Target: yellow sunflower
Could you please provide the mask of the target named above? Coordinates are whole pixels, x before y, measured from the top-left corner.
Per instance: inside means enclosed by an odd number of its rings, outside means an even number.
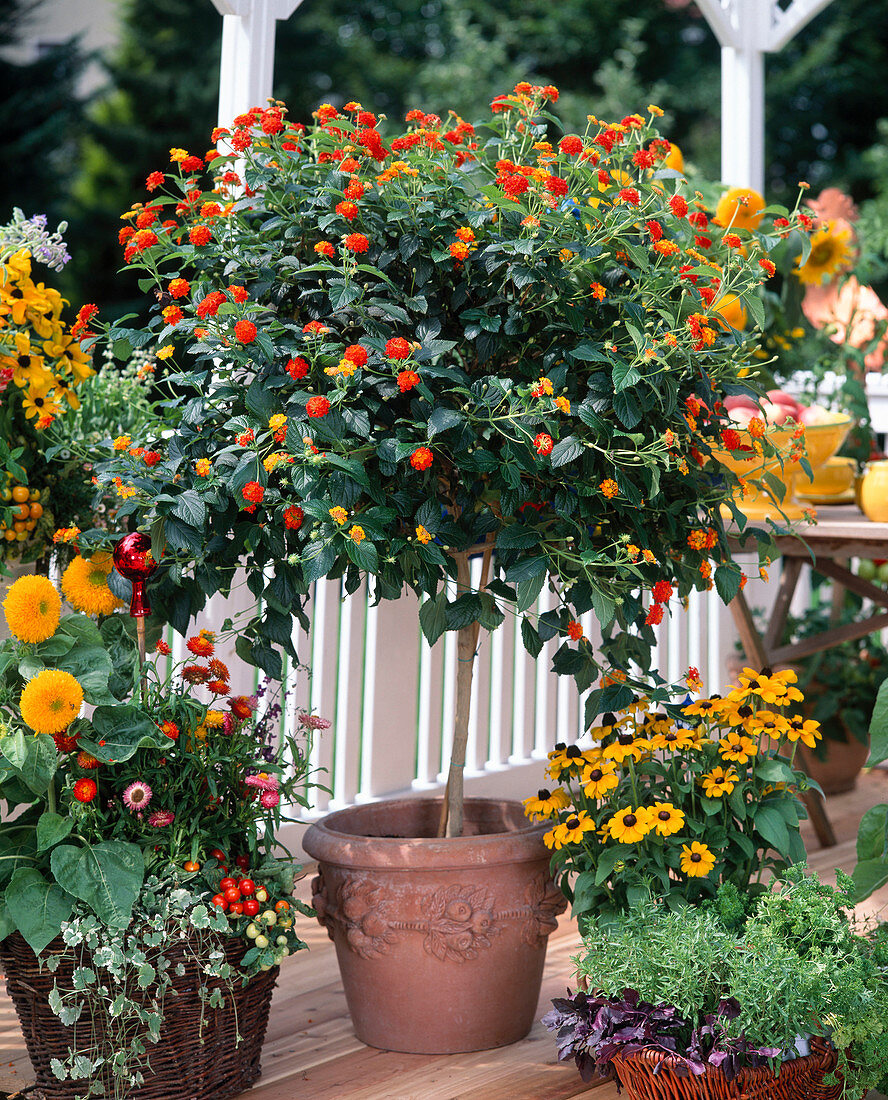
[[[55,588],[47,578],[39,575],[28,575],[20,578],[11,585],[3,605],[5,616],[10,632],[19,640],[29,643],[37,643],[45,641],[55,633],[60,619],[61,600]]]
[[[714,220],[716,224],[734,229],[756,229],[761,221],[765,202],[761,194],[750,188],[736,187],[728,190],[718,201]]]
[[[850,265],[853,258],[852,233],[849,228],[839,228],[833,221],[826,221],[811,236],[811,251],[805,263],[793,270],[803,284],[820,285],[823,281]],[[797,265],[801,259],[800,255],[796,259]]]
[[[107,615],[124,605],[111,591],[107,584],[108,577],[113,567],[113,561],[111,555],[105,552],[97,552],[89,558],[76,557],[65,570],[62,577],[62,591],[69,604],[77,610],[90,615]]]
[[[738,774],[733,767],[729,768],[715,767],[710,772],[702,774],[700,781],[706,796],[712,798],[720,797],[725,794],[730,794],[739,778]]]
[[[695,841],[690,846],[682,845],[680,864],[682,872],[689,877],[704,877],[708,875],[715,865],[716,857],[706,845]]]
[[[649,810],[649,820],[655,832],[661,836],[668,837],[678,832],[684,827],[685,815],[683,811],[666,802],[656,802]]]
[[[582,844],[586,832],[595,831],[596,827],[594,822],[585,811],[579,811],[571,816],[544,835],[544,841],[546,845],[556,851],[569,844]]]
[[[567,808],[570,804],[570,799],[567,793],[559,787],[552,791],[545,788],[540,788],[535,797],[531,797],[523,801],[525,815],[532,820],[541,821],[556,816],[559,811]]]
[[[58,670],[43,670],[27,683],[22,693],[20,707],[22,719],[35,733],[54,734],[63,732],[77,716],[83,701],[83,690],[79,682],[69,672]]]
[[[620,810],[609,819],[605,826],[613,839],[623,843],[632,843],[642,839],[654,828],[649,810],[644,807],[634,809],[628,807]]]

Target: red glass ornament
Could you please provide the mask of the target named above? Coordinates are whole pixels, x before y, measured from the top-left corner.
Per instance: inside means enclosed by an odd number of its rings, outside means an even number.
[[[146,589],[146,582],[158,566],[151,554],[151,538],[142,532],[133,532],[122,537],[115,546],[113,553],[113,561],[118,572],[132,583],[132,595],[129,615],[139,618],[149,615],[151,611]]]

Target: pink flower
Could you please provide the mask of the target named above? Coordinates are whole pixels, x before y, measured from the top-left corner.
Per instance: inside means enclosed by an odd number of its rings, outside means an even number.
[[[830,327],[833,331],[829,334],[836,344],[848,343],[859,349],[874,339],[877,326],[888,318],[888,310],[870,286],[861,284],[851,275],[839,289],[837,280],[821,286],[813,285],[806,288],[802,309],[810,323],[817,328]],[[875,348],[865,358],[866,369],[870,371],[880,369],[888,351],[888,341],[884,337]]]
[[[244,782],[248,786],[256,788],[264,792],[277,792],[279,785],[277,778],[263,772],[256,775],[252,775],[245,778]]]
[[[155,811],[148,817],[148,824],[153,827],[165,827],[171,825],[175,818],[175,814],[170,811]]]
[[[260,802],[263,808],[268,809],[276,807],[280,801],[280,794],[276,791],[268,790],[264,790],[260,797]]]
[[[153,794],[152,790],[148,784],[142,781],[137,780],[130,784],[123,792],[122,799],[125,806],[132,811],[143,810],[151,800]]]
[[[326,729],[330,728],[331,724],[330,720],[324,719],[319,716],[310,714],[304,712],[299,714],[298,719],[299,723],[305,727],[312,730]]]

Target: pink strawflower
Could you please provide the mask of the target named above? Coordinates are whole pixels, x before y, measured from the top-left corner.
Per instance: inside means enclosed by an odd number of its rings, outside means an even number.
[[[132,811],[143,810],[151,800],[153,793],[149,785],[143,781],[136,781],[130,784],[123,792],[122,799],[125,806]]]
[[[247,776],[244,781],[247,786],[257,788],[264,792],[277,792],[279,785],[277,778],[263,772],[256,775]]]
[[[260,797],[260,802],[263,808],[268,809],[276,807],[280,801],[280,796],[278,792],[273,790],[264,790]]]
[[[171,825],[175,818],[175,814],[170,811],[155,811],[148,817],[148,825],[155,827],[165,827]]]
[[[298,721],[307,728],[313,730],[321,730],[330,728],[332,722],[319,716],[310,714],[304,712],[299,714]]]

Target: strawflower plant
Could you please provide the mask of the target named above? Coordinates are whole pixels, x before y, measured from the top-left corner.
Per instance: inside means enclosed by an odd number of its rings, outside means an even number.
[[[549,638],[561,639],[553,666],[587,689],[610,669],[649,672],[653,635],[669,594],[713,586],[729,600],[744,580],[728,549],[718,505],[730,501],[735,476],[708,459],[713,447],[742,447],[719,402],[740,380],[749,349],[720,311],[722,299],[751,300],[768,274],[768,236],[734,226],[714,231],[701,251],[699,200],[678,172],[665,166],[670,147],[655,128],[659,107],[609,123],[590,116],[585,133],[556,136],[555,89],[523,83],[493,102],[490,116],[478,125],[413,109],[395,129],[357,103],[319,107],[310,126],[290,122],[280,103],[245,113],[212,135],[228,154],[171,151],[172,170],[147,177],[148,196],[124,215],[123,258],[158,298],[151,320],[136,332],[113,325],[110,336],[137,346],[156,343],[171,395],[163,407],[173,438],[140,438],[132,446],[162,457],[151,467],[131,448],[111,454],[102,478],[150,533],[178,627],[245,564],[264,611],[242,634],[240,654],[277,678],[282,670],[279,646],[292,654],[292,621],[315,580],[342,576],[350,594],[368,577],[377,599],[399,597],[406,584],[423,599],[419,623],[431,644],[447,629],[465,631],[463,661],[470,670],[478,624],[493,631],[508,613],[520,615],[523,644],[535,657]],[[618,707],[632,698],[622,673],[592,690],[588,716]],[[480,548],[491,554],[480,591],[472,589],[466,554]],[[583,636],[580,617],[593,610],[605,634],[599,651]],[[466,722],[455,733],[452,778],[460,777]],[[531,610],[547,583],[556,605],[540,617]],[[784,211],[791,232],[802,226],[795,213]]]
[[[313,731],[328,724],[306,713],[296,734],[278,737],[273,701],[231,694],[229,669],[215,653],[216,636],[205,628],[187,639],[188,660],[173,666],[163,640],[141,668],[130,621],[108,586],[110,558],[101,552],[72,561],[63,574],[62,589],[77,611],[62,615],[60,594],[45,576],[25,576],[11,585],[3,607],[12,638],[0,645],[0,798],[17,813],[0,827],[0,943],[16,931],[38,956],[60,935],[68,947],[77,948],[82,976],[72,988],[57,983],[49,1004],[66,1024],[86,1012],[98,1026],[79,1032],[78,1047],[53,1069],[57,1076],[90,1081],[86,1094],[126,1096],[142,1079],[163,1018],[162,1003],[172,981],[163,952],[184,935],[196,935],[193,951],[207,979],[219,979],[230,990],[235,982],[277,965],[286,955],[304,948],[293,918],[309,910],[291,895],[297,867],[278,847],[275,835],[291,806],[307,805],[308,755]],[[241,942],[240,968],[220,967],[222,941]],[[122,1000],[109,1012],[109,992],[122,982]],[[80,714],[84,701],[92,707],[89,717]]]
[[[617,715],[609,713],[590,732],[597,743],[591,748],[560,745],[549,756],[548,777],[553,783],[525,801],[525,811],[532,820],[552,822],[544,840],[553,851],[553,865],[581,923],[605,913],[620,913],[651,892],[671,905],[698,904],[713,896],[720,883],[730,883],[747,894],[765,891],[770,877],[805,857],[798,822],[808,816],[798,795],[811,782],[793,766],[798,741],[813,748],[820,736],[818,722],[781,711],[802,701],[795,672],[746,669],[725,697],[702,698],[661,711],[652,711],[644,699]]]

